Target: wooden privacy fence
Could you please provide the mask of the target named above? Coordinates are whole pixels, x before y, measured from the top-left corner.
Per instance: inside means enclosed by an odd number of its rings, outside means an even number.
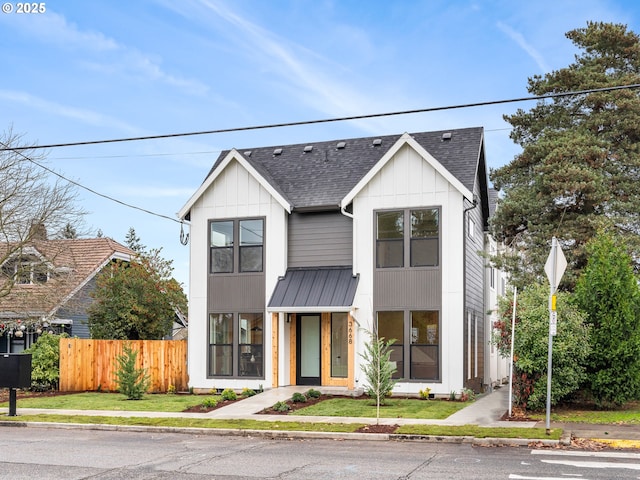
[[[137,360],[138,368],[146,368],[151,380],[150,392],[167,392],[170,386],[175,387],[176,391],[184,391],[188,389],[187,363],[187,340],[143,340],[133,341],[60,338],[60,391],[112,391],[117,390],[115,375],[118,368],[116,358],[123,353],[123,346],[128,343],[134,351],[138,351]]]

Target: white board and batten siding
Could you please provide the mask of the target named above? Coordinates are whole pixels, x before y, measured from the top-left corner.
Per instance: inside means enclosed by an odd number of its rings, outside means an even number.
[[[190,385],[200,389],[206,389],[220,386],[220,380],[207,379],[207,345],[208,325],[207,284],[209,259],[208,230],[210,220],[249,217],[265,217],[265,246],[264,267],[265,271],[264,286],[266,299],[271,294],[279,276],[284,275],[286,268],[286,211],[254,177],[237,161],[231,161],[202,195],[196,200],[191,209],[190,252],[191,259],[190,280],[190,301],[189,310],[190,326],[188,352]],[[271,387],[271,376],[266,374],[264,379],[256,380],[225,380],[225,385],[232,388],[257,388],[261,385],[266,388]],[[264,352],[271,352],[271,322],[265,311],[265,319]],[[265,373],[272,370],[271,355],[265,355]]]
[[[357,321],[362,328],[373,329],[374,287],[373,283],[375,261],[374,212],[383,209],[398,209],[426,207],[439,207],[441,214],[441,283],[440,287],[441,301],[441,381],[436,384],[428,384],[406,382],[397,384],[396,391],[415,393],[426,385],[438,392],[458,391],[462,388],[463,366],[462,358],[463,342],[463,273],[463,195],[429,162],[408,146],[403,146],[355,197],[353,201],[354,225],[354,253],[354,270],[360,274],[360,282],[355,301]],[[357,351],[363,351],[365,338],[362,334],[358,338]],[[360,371],[360,365],[356,365],[356,371]]]

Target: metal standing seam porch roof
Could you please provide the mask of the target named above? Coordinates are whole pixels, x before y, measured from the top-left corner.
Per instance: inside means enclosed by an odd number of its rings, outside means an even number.
[[[321,268],[304,268],[288,269],[284,277],[279,278],[268,305],[268,311],[308,311],[314,309],[320,311],[345,311],[350,309],[353,303],[359,279],[358,275],[353,275],[351,267],[331,267]]]

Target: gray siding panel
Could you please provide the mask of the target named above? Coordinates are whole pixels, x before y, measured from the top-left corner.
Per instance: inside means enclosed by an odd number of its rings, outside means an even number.
[[[321,213],[293,213],[289,216],[288,235],[288,264],[289,268],[310,267],[341,266],[353,265],[352,248],[353,229],[352,220],[338,212],[323,212]]]
[[[442,290],[441,269],[423,269],[387,270],[379,269],[374,272],[374,309],[393,308],[430,308],[441,309]]]
[[[241,311],[245,309],[249,310],[264,309],[265,303],[265,278],[264,274],[244,274],[242,275],[211,275],[209,285],[209,301],[208,307],[210,312],[225,312],[232,313]]]
[[[484,325],[485,309],[484,299],[485,283],[485,260],[481,254],[484,250],[484,222],[482,204],[465,213],[465,320],[465,360],[464,364],[465,374],[465,379],[471,377],[471,381],[465,381],[466,385],[477,390],[480,386],[478,382],[484,377],[484,350],[486,341]],[[471,364],[473,369],[477,357],[478,365],[478,372],[468,372],[468,355],[472,356]],[[476,177],[474,194],[481,199],[480,185]],[[474,235],[470,237],[469,230],[469,218],[474,222]],[[468,331],[471,330],[472,351],[468,352]],[[470,312],[472,317],[472,325],[468,326]]]

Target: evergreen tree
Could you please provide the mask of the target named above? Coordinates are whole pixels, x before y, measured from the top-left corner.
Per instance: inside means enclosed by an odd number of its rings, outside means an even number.
[[[631,400],[640,398],[640,293],[638,282],[633,273],[631,259],[623,246],[618,244],[611,234],[601,233],[586,245],[589,256],[588,263],[582,275],[578,281],[575,294],[577,303],[588,315],[588,321],[591,326],[588,386],[596,402],[602,404],[614,403],[619,405]]]
[[[137,235],[134,228],[130,227],[127,234],[125,238],[125,245],[133,251],[137,253],[142,253],[146,251],[146,246],[140,243],[140,239]]]
[[[75,227],[70,223],[67,223],[64,228],[62,232],[62,238],[67,239],[73,239],[78,238],[77,231]]]
[[[365,363],[361,367],[366,377],[368,385],[367,390],[367,394],[376,400],[377,421],[380,417],[379,410],[381,405],[384,405],[385,398],[390,395],[396,382],[391,378],[396,370],[395,366],[390,360],[390,356],[392,351],[391,347],[395,339],[386,340],[377,336],[377,333],[367,332],[370,336],[370,341],[365,344],[365,351],[360,354]]]
[[[150,378],[146,369],[137,367],[137,359],[138,351],[132,349],[130,345],[126,344],[123,347],[123,353],[116,357],[117,367],[115,376],[119,392],[127,396],[127,400],[140,400],[148,390],[150,385]]]
[[[490,172],[495,187],[505,194],[492,221],[492,230],[497,239],[513,247],[514,256],[501,255],[493,260],[512,274],[512,283],[522,288],[541,276],[554,234],[565,248],[569,266],[563,280],[564,287],[572,288],[579,273],[586,264],[585,245],[602,224],[615,226],[617,235],[629,237],[635,258],[640,258],[640,116],[640,98],[638,89],[620,89],[611,91],[565,96],[540,101],[529,111],[520,110],[504,119],[514,127],[510,137],[523,149],[509,164]],[[528,90],[532,95],[547,95],[640,83],[640,38],[623,25],[589,22],[586,28],[578,28],[565,34],[581,52],[568,67],[529,79]]]

